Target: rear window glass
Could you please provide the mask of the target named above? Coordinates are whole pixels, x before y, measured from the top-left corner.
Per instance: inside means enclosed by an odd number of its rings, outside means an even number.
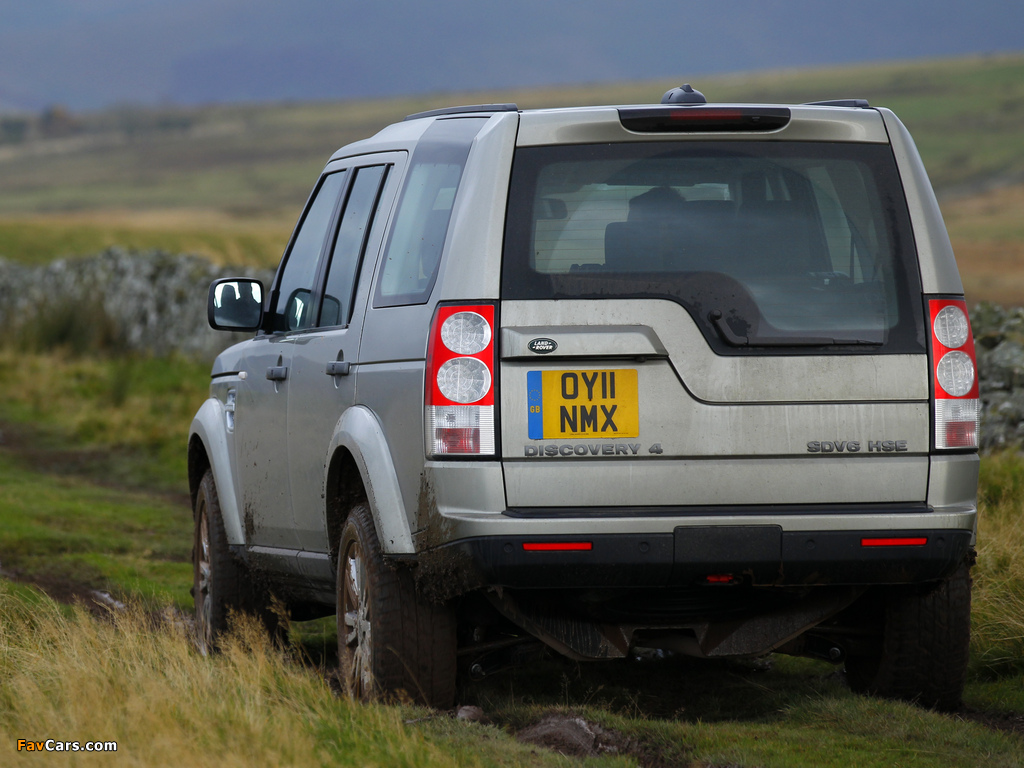
[[[727,353],[771,347],[863,348],[865,352],[921,350],[919,279],[907,211],[891,151],[886,145],[797,142],[687,142],[526,147],[517,150],[508,212],[502,294],[505,299],[665,297],[684,304],[715,348]]]

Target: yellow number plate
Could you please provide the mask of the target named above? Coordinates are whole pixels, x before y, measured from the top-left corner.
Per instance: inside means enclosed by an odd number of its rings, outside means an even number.
[[[528,407],[528,430],[530,439],[551,439],[584,437],[627,438],[639,436],[638,377],[635,369],[583,370],[527,371]]]

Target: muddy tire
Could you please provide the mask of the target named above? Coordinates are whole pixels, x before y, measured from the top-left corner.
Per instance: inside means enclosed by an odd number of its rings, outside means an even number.
[[[938,584],[928,588],[904,587],[894,589],[882,599],[879,608],[882,630],[876,653],[848,657],[846,664],[848,682],[853,691],[915,702],[925,707],[948,711],[959,707],[966,678],[969,652],[971,589],[971,579],[968,564],[963,564],[954,573]]]
[[[417,594],[411,572],[405,568],[394,568],[384,562],[369,507],[362,502],[353,507],[342,530],[337,583],[337,615],[340,677],[343,686],[352,698],[366,701],[404,699],[439,708],[450,707],[454,699],[456,676],[456,624],[453,611],[448,607],[431,604]]]
[[[192,556],[194,581],[192,591],[195,608],[195,623],[197,642],[201,652],[205,654],[216,651],[221,637],[229,628],[231,614],[235,612],[255,614],[260,620],[273,640],[281,642],[284,638],[284,629],[266,594],[255,586],[244,566],[231,552],[226,538],[216,485],[211,471],[207,470],[198,486],[194,510],[194,543]]]

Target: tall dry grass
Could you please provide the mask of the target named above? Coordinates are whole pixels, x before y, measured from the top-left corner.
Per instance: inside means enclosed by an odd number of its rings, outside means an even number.
[[[1024,672],[1024,458],[1016,452],[1006,452],[982,457],[979,487],[978,561],[973,571],[972,646],[973,665],[978,673],[987,676]]]
[[[13,591],[11,585],[0,581],[0,765],[13,766],[65,765],[177,766],[229,768],[259,766],[437,766],[481,764],[463,754],[458,758],[403,723],[410,711],[395,707],[363,706],[333,696],[325,680],[269,644],[258,626],[241,622],[220,655],[207,658],[197,653],[183,624],[133,609],[98,620],[82,609],[64,610],[44,598]],[[63,754],[16,751],[17,739],[40,741],[50,738],[65,741],[117,741],[117,754],[88,755],[83,752]]]

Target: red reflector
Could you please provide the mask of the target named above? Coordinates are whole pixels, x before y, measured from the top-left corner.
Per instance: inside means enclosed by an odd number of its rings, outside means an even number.
[[[732,583],[736,580],[734,576],[729,574],[718,574],[716,575],[708,575],[705,580],[710,584],[725,584]]]
[[[527,542],[522,545],[524,551],[588,551],[592,550],[592,542]]]
[[[923,546],[927,544],[927,537],[902,537],[898,538],[865,538],[861,540],[862,547],[880,547],[903,546]]]

